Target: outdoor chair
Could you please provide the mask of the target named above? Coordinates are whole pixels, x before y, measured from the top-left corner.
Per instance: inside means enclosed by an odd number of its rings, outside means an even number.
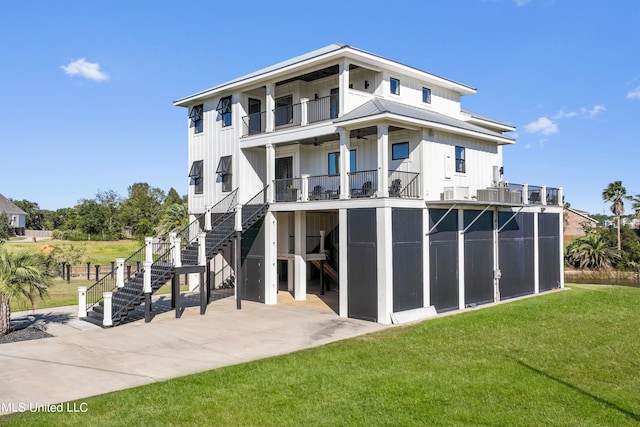
[[[312,200],[318,200],[323,198],[323,187],[317,184],[309,194],[309,199]]]
[[[394,179],[392,182],[391,186],[389,188],[389,196],[392,197],[401,197],[400,190],[401,192],[401,180],[399,179]]]

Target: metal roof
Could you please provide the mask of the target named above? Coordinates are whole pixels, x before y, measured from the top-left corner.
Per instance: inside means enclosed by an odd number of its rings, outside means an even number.
[[[351,46],[339,43],[332,44],[295,57],[232,80],[174,101],[174,105],[178,105],[192,98],[196,98],[207,93],[216,91],[230,85],[236,84],[272,72],[309,60],[343,49],[348,49],[398,64],[412,69],[421,73],[424,73],[459,86],[473,92],[477,89],[470,86],[415,68]]]
[[[21,209],[10,200],[5,197],[1,194],[0,195],[0,212],[4,212],[7,214],[13,214],[26,215],[26,212]]]
[[[349,121],[361,119],[387,113],[395,115],[437,124],[452,127],[482,134],[508,141],[514,141],[513,139],[505,136],[500,133],[457,119],[438,113],[380,98],[374,98],[361,106],[339,118],[334,120],[336,124]]]

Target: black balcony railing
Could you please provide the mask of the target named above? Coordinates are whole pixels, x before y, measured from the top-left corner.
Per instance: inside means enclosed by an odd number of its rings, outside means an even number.
[[[266,112],[260,112],[247,115],[242,118],[243,126],[243,132],[242,136],[245,137],[257,134],[264,133],[266,129]]]
[[[308,123],[314,123],[334,119],[338,117],[339,113],[339,97],[335,95],[328,96],[308,101]]]
[[[377,176],[377,170],[370,170],[368,171],[350,172],[349,174],[350,195],[352,198],[367,197],[371,197],[376,194],[378,189]]]
[[[419,173],[398,171],[389,171],[389,197],[410,198],[421,198],[420,187]]]
[[[340,175],[321,175],[319,176],[309,176],[308,181],[308,188],[309,192],[308,196],[309,200],[326,200],[339,198],[340,184]]]
[[[301,126],[301,104],[297,104],[289,105],[276,108],[273,110],[275,122],[276,129],[286,128],[290,127]]]
[[[290,202],[299,200],[300,196],[301,196],[300,191],[302,184],[302,178],[285,178],[281,179],[277,179],[273,181],[275,193],[275,202]]]
[[[542,195],[541,188],[542,187],[529,185],[528,188],[528,200],[529,204],[541,204],[542,202]],[[509,184],[510,188],[513,184]]]

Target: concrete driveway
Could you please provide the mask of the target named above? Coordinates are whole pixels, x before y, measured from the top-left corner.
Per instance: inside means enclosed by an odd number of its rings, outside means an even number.
[[[339,317],[313,295],[309,295],[309,301],[267,305],[242,301],[242,310],[237,310],[235,300],[229,297],[209,304],[205,315],[199,315],[199,307],[187,307],[179,320],[171,310],[158,315],[149,323],[139,321],[108,329],[99,328],[77,319],[76,306],[16,313],[12,317],[19,321],[30,315],[45,322],[49,319],[48,330],[55,337],[0,345],[0,413],[7,413],[23,405],[39,405],[63,402],[151,383],[189,374],[292,352],[384,329],[384,325]]]

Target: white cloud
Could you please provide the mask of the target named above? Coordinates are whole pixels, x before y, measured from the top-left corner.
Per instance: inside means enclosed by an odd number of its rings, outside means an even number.
[[[640,99],[640,86],[627,93],[627,98],[632,99]]]
[[[528,133],[538,133],[542,135],[549,135],[557,133],[559,131],[558,126],[554,123],[547,117],[540,117],[535,121],[525,125],[525,131]]]
[[[77,76],[96,81],[101,81],[108,80],[109,76],[105,73],[100,70],[100,65],[96,63],[87,62],[84,57],[75,61],[70,62],[68,65],[59,67],[64,70],[67,75],[73,76]]]
[[[606,107],[603,105],[596,105],[591,109],[589,110],[585,108],[581,108],[581,112],[585,114],[590,118],[595,116],[601,112],[606,111]]]
[[[517,7],[522,7],[524,6],[532,0],[514,0],[514,4],[515,3]]]
[[[572,118],[578,115],[577,114],[576,112],[564,112],[564,110],[560,110],[556,115],[551,118],[556,119]]]

